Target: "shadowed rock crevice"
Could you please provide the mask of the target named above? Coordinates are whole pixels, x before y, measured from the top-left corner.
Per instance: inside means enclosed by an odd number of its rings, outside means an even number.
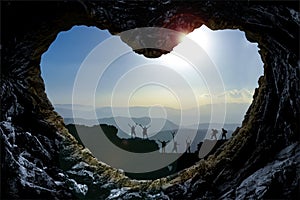
[[[1,50],[1,129],[1,195],[6,198],[41,198],[45,197],[68,198],[74,197],[81,198],[114,198],[130,199],[138,195],[143,199],[173,199],[220,198],[296,198],[299,194],[299,156],[300,86],[299,47],[299,3],[295,1],[284,2],[220,1],[203,1],[187,2],[181,1],[139,2],[135,1],[59,2],[6,2],[1,2],[2,27]],[[64,126],[63,120],[54,110],[45,93],[45,86],[40,74],[40,64],[41,56],[47,49],[60,31],[68,30],[75,25],[97,26],[102,29],[107,29],[113,34],[139,27],[163,27],[188,33],[203,24],[214,30],[221,29],[239,29],[245,32],[248,40],[259,44],[261,58],[264,63],[264,76],[259,79],[259,87],[255,92],[252,104],[246,114],[241,128],[236,130],[233,138],[222,146],[223,150],[177,175],[154,181],[142,182],[131,180],[124,176],[122,172],[105,165],[97,160],[72,137]],[[141,49],[136,52],[149,57],[157,57],[168,52],[157,49]],[[137,35],[121,38],[130,46],[142,42]],[[170,51],[178,41],[172,39]],[[159,40],[164,40],[162,34],[154,36]],[[274,191],[281,191],[279,197]]]

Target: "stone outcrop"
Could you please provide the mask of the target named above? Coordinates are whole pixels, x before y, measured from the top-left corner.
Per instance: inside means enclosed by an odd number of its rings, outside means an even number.
[[[300,18],[298,1],[265,1],[173,1],[169,0],[157,1],[118,1],[94,1],[29,2],[1,1],[1,8],[1,87],[0,91],[1,101],[1,194],[3,198],[76,198],[123,199],[169,199],[234,198],[240,199],[249,198],[285,198],[294,199],[299,198],[299,153],[300,89],[299,32]],[[75,25],[97,26],[101,29],[107,29],[113,34],[134,28],[151,26],[168,28],[179,31],[190,32],[203,24],[212,29],[239,29],[245,32],[248,40],[259,44],[260,54],[264,64],[264,75],[259,80],[259,87],[255,92],[252,103],[245,116],[242,127],[234,132],[234,137],[223,146],[223,150],[177,175],[154,181],[135,181],[128,178],[120,171],[107,166],[94,158],[89,151],[80,146],[64,127],[63,120],[54,110],[45,92],[45,88],[40,72],[41,55],[45,52],[60,31],[68,30]],[[135,51],[148,57],[156,57],[168,52],[153,48]],[[143,42],[138,33],[132,37],[121,37],[129,45]],[[178,41],[172,41],[170,50],[176,45]],[[154,36],[159,40],[164,40],[163,35]]]

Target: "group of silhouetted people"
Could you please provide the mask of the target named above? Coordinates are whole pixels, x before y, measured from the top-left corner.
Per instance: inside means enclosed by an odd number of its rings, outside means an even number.
[[[175,136],[176,132],[171,132],[173,140],[173,147],[171,152],[174,153],[178,153],[177,145],[178,147],[179,145],[179,143],[175,140]],[[191,140],[189,139],[190,138],[186,139],[186,153],[191,153],[191,149],[190,148],[191,144]],[[167,144],[170,141],[164,141],[158,140],[158,142],[160,142],[162,146],[162,153],[166,153],[166,152],[165,148]]]
[[[128,124],[128,125],[131,129],[131,138],[136,137],[136,133],[135,130],[136,126],[140,126],[142,129],[142,135],[143,139],[147,138],[148,140],[148,135],[147,131],[150,126],[151,125],[147,126],[144,126],[140,124],[135,123],[137,124],[133,125]]]
[[[217,140],[217,136],[218,130],[216,129],[212,129],[211,135],[211,139],[213,139]],[[227,129],[226,131],[223,127],[222,130],[222,135],[221,139],[224,140],[222,139],[226,140],[227,138],[226,139]]]
[[[131,129],[131,138],[132,138],[136,137],[136,133],[135,130],[136,126],[140,126],[142,129],[142,138],[145,139],[150,139],[148,138],[148,134],[147,132],[150,127],[150,124],[149,126],[145,126],[135,123],[137,124],[133,125],[128,124],[128,125]],[[177,153],[178,151],[177,146],[179,146],[179,145],[175,139],[175,136],[176,132],[171,132],[173,140],[173,148],[171,152],[173,153]],[[186,143],[186,153],[191,153],[191,149],[190,148],[191,144],[191,140],[187,138]],[[213,139],[217,140],[218,129],[210,129],[212,130],[211,135],[211,139]],[[159,143],[160,141],[162,148],[162,153],[166,153],[165,148],[166,146],[169,141],[164,141],[158,140]],[[227,138],[226,136],[227,132],[228,131],[223,128],[222,129],[222,134],[221,139],[224,140],[222,139],[226,140]]]

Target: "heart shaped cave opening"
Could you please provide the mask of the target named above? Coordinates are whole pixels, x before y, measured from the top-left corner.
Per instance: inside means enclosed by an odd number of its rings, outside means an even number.
[[[0,124],[1,136],[1,196],[9,199],[40,198],[72,199],[76,198],[99,199],[196,199],[200,198],[223,199],[281,198],[286,199],[298,199],[299,193],[299,120],[300,115],[299,96],[299,1],[285,1],[277,2],[265,1],[196,1],[190,2],[178,1],[125,1],[98,1],[28,2],[2,1],[1,6],[2,21],[1,44],[1,120]],[[260,54],[264,64],[264,76],[259,79],[259,88],[255,91],[252,103],[244,118],[241,128],[236,130],[231,138],[216,153],[175,175],[150,181],[136,181],[125,176],[122,171],[104,164],[95,159],[91,152],[79,145],[75,138],[71,136],[63,123],[63,119],[55,113],[46,95],[43,80],[41,79],[39,66],[41,57],[60,31],[69,29],[78,24],[94,25],[103,29],[107,29],[114,34],[137,27],[163,27],[190,32],[204,23],[212,29],[240,29],[244,31],[248,40],[259,44]],[[143,49],[137,52],[149,57],[156,57],[168,51],[153,51],[153,49]],[[136,90],[128,101],[138,100],[138,94],[145,93],[146,86]],[[161,106],[151,108],[149,116],[154,116],[162,111]],[[131,159],[127,162],[147,166],[146,162]],[[126,36],[123,40],[133,48],[135,44]],[[137,126],[136,133],[140,138],[142,131]],[[122,91],[122,81],[116,91]],[[91,79],[93,74],[89,74],[84,80]],[[101,58],[105,51],[93,58]],[[186,51],[193,56],[194,51]],[[150,72],[146,77],[154,77]],[[179,78],[184,78],[173,72]],[[166,148],[167,153],[171,150]]]
[[[246,112],[252,101],[255,88],[259,86],[257,81],[263,72],[262,62],[258,50],[257,43],[250,43],[246,38],[244,33],[238,30],[226,30],[212,31],[204,25],[191,33],[182,36],[180,44],[170,53],[157,58],[147,58],[134,52],[117,36],[111,36],[109,32],[95,27],[75,26],[68,31],[60,32],[56,39],[42,56],[41,63],[41,71],[46,88],[46,92],[55,109],[64,120],[65,126],[74,137],[80,145],[87,148],[99,160],[113,167],[125,172],[125,175],[133,179],[146,179],[153,180],[175,174],[194,165],[201,160],[205,160],[217,151],[222,152],[226,142],[233,137],[232,133],[240,128]],[[74,175],[74,170],[69,169],[79,163],[67,162],[63,164],[69,175]],[[196,53],[196,60],[183,54],[181,52]],[[126,49],[118,53],[117,49]]]

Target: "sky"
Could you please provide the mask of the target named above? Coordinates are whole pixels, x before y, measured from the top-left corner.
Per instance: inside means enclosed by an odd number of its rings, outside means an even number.
[[[251,43],[246,40],[244,32],[233,30],[212,31],[204,25],[184,37],[179,45],[175,47],[173,52],[156,59],[146,58],[131,51],[130,47],[123,43],[118,36],[111,36],[109,32],[95,27],[79,26],[74,26],[71,30],[59,33],[56,39],[42,56],[41,64],[42,76],[45,82],[47,95],[53,104],[69,104],[73,103],[85,105],[92,105],[97,107],[108,106],[122,107],[131,106],[165,106],[174,108],[189,109],[201,105],[220,103],[251,103],[254,89],[258,87],[257,80],[263,73],[263,64],[258,53],[257,43]],[[191,55],[196,55],[192,63],[190,59],[181,52],[187,52]],[[123,48],[126,53],[122,55],[117,55]],[[195,49],[192,48],[195,43],[199,47]]]

